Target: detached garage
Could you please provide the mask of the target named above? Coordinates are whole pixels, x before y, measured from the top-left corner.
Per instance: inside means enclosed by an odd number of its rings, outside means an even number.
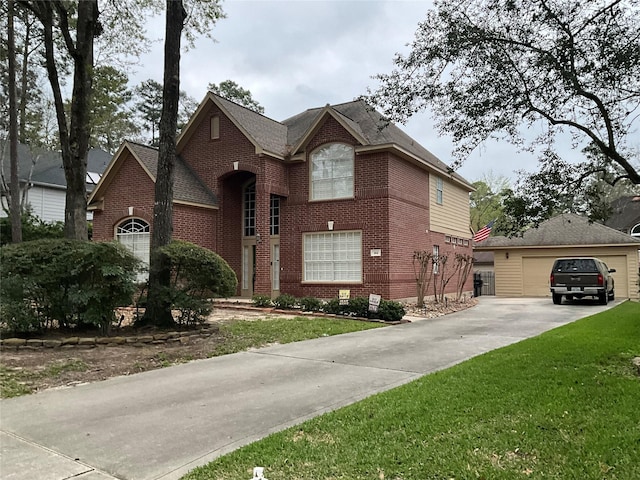
[[[549,276],[554,260],[560,257],[592,256],[600,258],[610,269],[614,269],[615,293],[617,298],[639,299],[640,239],[596,223],[591,223],[585,218],[572,214],[562,214],[542,223],[539,227],[527,230],[522,237],[513,238],[501,237],[491,237],[474,247],[477,252],[490,251],[494,253],[495,291],[497,296],[510,297],[550,297],[549,284]]]

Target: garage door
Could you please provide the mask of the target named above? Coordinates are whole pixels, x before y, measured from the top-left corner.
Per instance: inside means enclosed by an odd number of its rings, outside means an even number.
[[[549,276],[556,257],[523,257],[522,272],[523,270],[523,295],[529,297],[539,297],[550,296],[549,285]]]
[[[523,296],[537,297],[550,296],[549,285],[549,275],[556,256],[552,257],[522,257],[523,287]],[[615,283],[616,296],[620,298],[626,298],[629,296],[628,287],[628,280],[626,256],[598,256],[601,260],[605,262],[610,269],[617,269],[613,275]]]

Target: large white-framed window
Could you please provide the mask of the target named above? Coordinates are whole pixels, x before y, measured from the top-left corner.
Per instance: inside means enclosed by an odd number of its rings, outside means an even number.
[[[147,270],[149,265],[150,245],[150,225],[144,220],[137,218],[129,218],[117,225],[116,232],[116,239],[133,253],[135,257],[142,261]],[[146,270],[137,275],[137,281],[146,281],[148,274]]]
[[[636,237],[640,237],[640,224],[638,224],[634,226],[630,231],[631,236]]]
[[[354,193],[354,150],[353,146],[341,143],[332,143],[321,146],[311,153],[311,170],[310,175],[311,181],[310,196],[311,200],[324,200],[353,197]]]
[[[303,237],[303,245],[304,267],[303,277],[305,282],[362,282],[362,231],[339,231],[334,232],[306,233]]]

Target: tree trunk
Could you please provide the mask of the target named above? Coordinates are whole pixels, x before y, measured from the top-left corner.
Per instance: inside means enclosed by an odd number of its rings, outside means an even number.
[[[88,233],[86,213],[87,209],[86,181],[87,171],[87,158],[90,136],[90,101],[93,73],[93,45],[98,26],[98,7],[97,0],[85,0],[78,3],[78,16],[76,34],[76,47],[72,56],[74,60],[74,78],[71,108],[69,139],[69,154],[67,163],[63,163],[67,185],[65,211],[65,238],[88,240]]]
[[[18,148],[17,103],[16,78],[16,60],[15,43],[14,20],[14,0],[9,0],[8,5],[8,17],[7,21],[8,39],[7,51],[8,59],[9,133],[10,175],[10,216],[12,243],[18,243],[22,241],[21,206],[20,199],[20,188],[18,170]]]
[[[181,0],[166,0],[166,24],[163,102],[162,113],[159,128],[159,152],[155,188],[155,198],[150,260],[148,300],[145,314],[139,323],[148,325],[167,326],[175,323],[171,314],[171,302],[166,292],[170,286],[170,265],[167,257],[159,252],[159,248],[167,245],[171,242],[173,227],[173,193],[174,173],[180,77],[180,53],[181,35],[186,14]]]
[[[84,0],[77,3],[77,16],[75,36],[71,32],[66,4],[60,1],[44,1],[20,2],[26,7],[33,11],[43,25],[45,48],[45,62],[55,104],[62,158],[66,182],[65,226],[64,231],[66,238],[84,240],[88,240],[88,231],[86,217],[87,196],[86,191],[87,156],[89,141],[89,104],[91,92],[93,61],[93,39],[99,32],[98,18],[99,14],[97,0]],[[69,54],[73,60],[74,74],[70,120],[68,128],[60,86],[54,51],[53,25],[59,27]]]

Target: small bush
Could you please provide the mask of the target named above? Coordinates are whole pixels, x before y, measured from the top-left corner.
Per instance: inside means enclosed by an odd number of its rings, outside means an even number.
[[[255,294],[252,298],[252,303],[257,307],[263,308],[267,308],[272,306],[272,302],[270,296],[262,294]]]
[[[215,297],[229,297],[236,293],[237,279],[235,273],[223,258],[212,251],[189,242],[181,241],[173,241],[167,247],[162,247],[161,252],[167,256],[171,264],[171,279],[170,286],[166,293],[173,309],[180,311],[176,320],[179,325],[190,326],[203,322],[212,309],[210,298]]]
[[[369,318],[369,301],[368,297],[355,297],[350,299],[348,307],[347,312],[350,316],[365,318]]]
[[[291,309],[295,307],[297,300],[293,295],[287,294],[281,294],[273,300],[273,303],[276,308],[283,309]]]
[[[342,314],[346,306],[340,305],[338,297],[334,297],[323,304],[322,311],[328,314],[338,315]]]
[[[378,313],[381,319],[388,321],[397,321],[401,320],[404,316],[406,312],[402,304],[398,302],[394,301],[386,300],[381,300]]]
[[[72,328],[88,325],[98,326],[104,333],[108,332],[115,315],[114,311],[116,307],[130,304],[134,289],[134,279],[140,263],[127,249],[117,242],[95,242],[54,239],[28,242],[4,246],[0,251],[0,261],[2,265],[0,276],[0,293],[2,300],[0,311],[0,322],[4,328],[20,333],[55,327]]]
[[[307,296],[300,299],[299,304],[303,311],[308,311],[315,312],[320,311],[322,307],[322,303],[318,298],[312,297]]]

